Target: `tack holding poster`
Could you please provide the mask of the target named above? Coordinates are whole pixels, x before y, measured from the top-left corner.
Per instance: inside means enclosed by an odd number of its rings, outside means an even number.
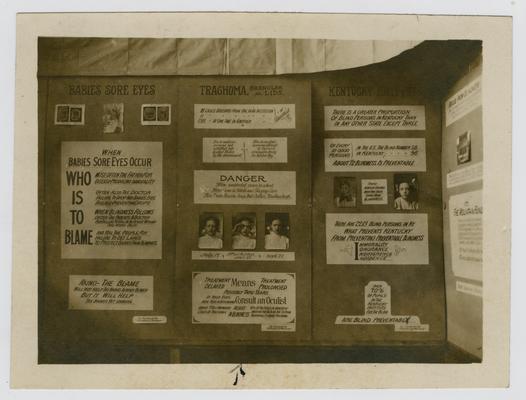
[[[270,205],[296,205],[296,171],[239,171],[217,170],[194,170],[194,204],[247,204]]]
[[[326,252],[327,264],[368,264],[427,265],[429,261],[427,214],[405,214],[390,214],[326,213]]]
[[[325,172],[362,171],[426,171],[426,164],[425,139],[421,138],[372,139],[357,139],[335,138],[335,139],[324,139],[325,157]]]
[[[194,324],[276,324],[280,325],[294,323],[296,316],[296,275],[291,273],[237,272],[192,272],[192,320]]]
[[[62,191],[61,220],[62,258],[158,259],[162,257],[162,142],[62,142]]]
[[[242,137],[222,137],[218,138],[203,138],[203,163],[287,163],[287,137],[282,137],[275,138],[269,137],[258,137],[254,138]]]
[[[153,276],[148,276],[101,275],[69,275],[69,310],[153,310]]]
[[[325,131],[382,130],[425,130],[425,106],[413,105],[338,105],[334,106],[325,106]]]
[[[393,325],[396,332],[429,332],[429,324],[421,324],[419,316],[409,315],[392,315],[391,306],[391,287],[385,281],[371,281],[364,288],[365,306],[364,315],[338,315],[335,321],[335,325]]]
[[[482,232],[483,220],[482,191],[479,190],[451,196],[449,200],[449,209],[451,248],[451,258],[453,274],[458,277],[480,281],[482,281],[482,262],[483,230]]]
[[[199,129],[295,129],[296,123],[295,108],[295,104],[194,104],[194,128]]]

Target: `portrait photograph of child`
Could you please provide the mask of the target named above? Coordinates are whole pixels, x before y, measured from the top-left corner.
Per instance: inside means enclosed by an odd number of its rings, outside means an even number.
[[[223,218],[222,214],[216,213],[202,213],[199,217],[199,228],[198,249],[221,249],[223,246]]]
[[[265,216],[265,249],[270,250],[285,250],[289,248],[290,233],[289,216],[287,213],[267,213]]]
[[[418,201],[418,184],[416,174],[394,174],[394,208],[398,210],[418,210],[419,206]]]
[[[239,213],[234,215],[232,219],[232,249],[255,249],[256,245],[256,217],[255,213]]]
[[[356,207],[356,178],[352,177],[334,177],[334,198],[335,206],[339,208]]]

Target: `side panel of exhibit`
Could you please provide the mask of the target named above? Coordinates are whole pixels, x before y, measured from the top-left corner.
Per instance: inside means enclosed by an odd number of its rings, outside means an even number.
[[[448,340],[455,345],[482,359],[482,220],[483,216],[482,197],[483,146],[482,115],[482,61],[480,56],[470,64],[465,73],[450,90],[444,102],[443,117],[443,154],[444,222],[444,248],[447,303],[447,314]]]

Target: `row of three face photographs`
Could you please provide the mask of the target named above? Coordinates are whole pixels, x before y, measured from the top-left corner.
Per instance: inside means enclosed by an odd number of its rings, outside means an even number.
[[[290,230],[289,215],[286,213],[265,213],[265,224],[264,247],[267,250],[285,250],[289,248],[290,238]],[[251,250],[255,249],[257,245],[257,219],[255,213],[239,213],[232,216],[231,235],[231,243],[234,250],[240,249]],[[200,215],[199,222],[199,231],[198,248],[203,249],[222,249],[223,245],[224,221],[222,213],[207,212]]]

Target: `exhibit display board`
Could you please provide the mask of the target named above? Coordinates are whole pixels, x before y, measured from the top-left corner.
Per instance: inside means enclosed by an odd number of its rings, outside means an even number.
[[[341,71],[322,75],[313,80],[313,243],[319,244],[313,248],[313,330],[315,338],[324,343],[377,343],[442,341],[445,337],[445,323],[442,242],[440,105],[412,80],[401,77],[398,68],[370,67],[351,72]]]
[[[477,297],[480,288],[481,181],[480,79],[475,71],[458,83],[445,102],[446,86],[431,82],[429,74],[406,70],[410,60],[407,55],[397,61],[341,71],[277,76],[111,76],[39,76],[39,338],[41,346],[92,342],[121,345],[196,346],[252,345],[257,346],[353,346],[444,345],[451,334],[446,331],[446,318],[458,338],[471,326],[462,324],[462,305],[451,316],[446,309],[446,284],[448,295]],[[478,353],[459,338],[458,344]]]
[[[176,283],[175,292],[180,300],[174,303],[176,336],[186,343],[234,343],[239,340],[255,343],[274,341],[304,342],[310,338],[311,225],[310,122],[310,82],[300,79],[260,77],[211,78],[198,77],[180,79],[177,136],[177,170],[172,172],[177,176],[177,222],[173,227],[176,232]]]
[[[172,105],[177,97],[177,82],[156,78],[53,78],[40,80],[41,98],[41,181],[40,213],[43,272],[41,276],[42,300],[42,314],[40,320],[42,337],[53,341],[96,340],[162,339],[173,338],[173,288],[175,253],[172,249],[175,237],[176,208],[171,206],[175,201],[175,176],[169,172],[176,170],[174,119]]]
[[[43,333],[48,338],[127,339],[170,339],[185,343],[238,340],[307,340],[310,336],[310,267],[311,260],[310,83],[302,80],[257,78],[232,79],[56,78],[43,81],[47,94],[43,188],[44,292]]]

